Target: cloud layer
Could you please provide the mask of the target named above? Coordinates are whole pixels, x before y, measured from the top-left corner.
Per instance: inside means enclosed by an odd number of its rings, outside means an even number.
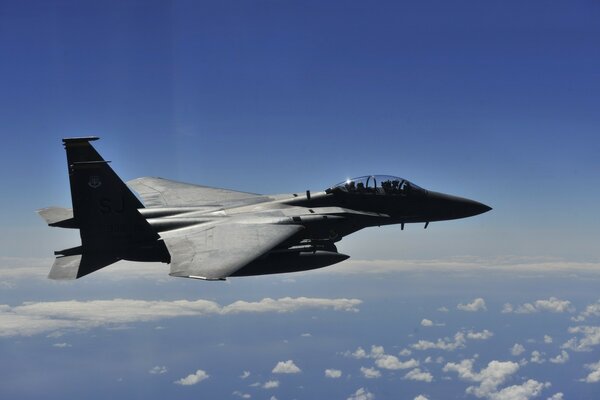
[[[309,272],[313,274],[372,274],[393,273],[401,271],[459,271],[463,272],[487,270],[511,273],[515,271],[571,272],[576,271],[600,271],[600,263],[571,262],[560,259],[554,259],[535,257],[500,257],[492,258],[470,257],[455,257],[451,258],[423,260],[424,259],[402,259],[370,260],[352,259],[340,264]],[[0,257],[0,283],[12,282],[23,279],[41,279],[46,280],[47,275],[54,260],[50,258],[20,258]],[[167,268],[157,268],[156,263],[148,263],[122,261],[94,273],[96,278],[114,281],[130,279],[138,279],[165,281],[170,279]]]
[[[53,331],[70,330],[81,330],[142,322],[155,321],[168,318],[213,315],[232,315],[244,313],[286,313],[304,310],[330,310],[352,312],[357,312],[362,301],[357,299],[333,299],[300,297],[296,298],[287,297],[278,299],[266,298],[256,302],[239,301],[223,306],[213,301],[203,300],[152,301],[125,299],[82,301],[29,302],[15,307],[0,304],[0,337],[5,337],[22,335],[27,336]]]

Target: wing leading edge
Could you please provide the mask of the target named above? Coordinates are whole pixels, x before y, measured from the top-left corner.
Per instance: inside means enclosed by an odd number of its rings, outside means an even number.
[[[305,228],[300,225],[253,224],[239,223],[222,223],[207,228],[182,230],[178,232],[170,232],[162,237],[171,255],[170,276],[184,277],[208,280],[223,280],[257,259]]]
[[[127,182],[128,185],[138,193],[143,200],[146,207],[179,206],[201,205],[212,204],[219,204],[237,201],[246,201],[250,204],[262,201],[269,198],[261,195],[210,187],[184,183],[161,178],[145,177],[141,177]]]

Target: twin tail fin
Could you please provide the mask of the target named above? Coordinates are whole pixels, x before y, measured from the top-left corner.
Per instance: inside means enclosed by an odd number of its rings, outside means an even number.
[[[98,137],[64,138],[63,143],[66,150],[72,203],[72,209],[52,207],[37,211],[51,227],[79,229],[82,245],[55,252],[57,257],[49,275],[50,279],[76,279],[123,259],[138,261],[158,261],[167,262],[171,259],[163,242],[159,240],[159,236],[138,210],[145,207],[90,143]]]

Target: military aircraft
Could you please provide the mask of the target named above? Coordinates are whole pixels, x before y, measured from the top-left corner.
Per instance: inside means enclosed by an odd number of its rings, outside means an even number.
[[[229,277],[270,274],[309,270],[328,266],[346,260],[349,256],[338,252],[335,244],[345,236],[367,227],[394,224],[424,223],[425,229],[431,222],[469,217],[492,210],[487,205],[471,200],[426,190],[407,180],[395,176],[371,175],[347,180],[322,191],[275,195],[262,195],[176,182],[162,178],[143,177],[124,183],[91,144],[98,137],[63,138],[66,150],[73,209],[51,207],[37,211],[51,227],[79,229],[82,245],[55,252],[56,258],[48,277],[59,280],[80,278],[120,260],[170,263],[170,276],[212,280],[224,280]],[[134,194],[130,188],[137,192],[143,203]]]

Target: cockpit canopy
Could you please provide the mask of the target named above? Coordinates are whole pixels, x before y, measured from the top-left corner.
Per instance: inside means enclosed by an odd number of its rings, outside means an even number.
[[[327,192],[342,192],[356,194],[368,194],[391,195],[406,195],[414,193],[425,193],[424,189],[400,177],[385,175],[370,175],[349,179],[339,183],[328,189]]]

